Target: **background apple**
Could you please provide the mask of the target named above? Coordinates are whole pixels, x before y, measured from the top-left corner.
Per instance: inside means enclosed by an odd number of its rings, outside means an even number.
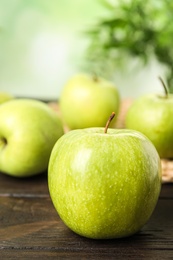
[[[57,140],[63,133],[62,123],[55,112],[45,104],[39,101],[27,99],[15,99],[5,103],[0,106],[0,171],[13,176],[20,177],[24,177],[40,173],[47,169],[49,158],[52,148]]]
[[[104,126],[107,119],[113,110],[117,116],[119,108],[119,94],[117,89],[112,83],[100,78],[83,74],[79,74],[71,78],[64,87],[60,96],[60,110],[64,121],[67,126],[71,129],[83,128],[97,126]]]
[[[125,122],[126,128],[138,130],[147,136],[152,142],[155,146],[161,158],[173,158],[173,94],[170,94],[166,91],[165,95],[150,94],[148,95],[142,96],[135,100],[127,112]]]
[[[161,168],[159,155],[151,142],[144,136],[136,131],[109,129],[107,133],[104,133],[104,128],[87,128],[89,129],[72,130],[60,138],[56,143],[52,151],[49,163],[48,172],[48,182],[51,199],[60,217],[69,228],[80,235],[90,238],[99,239],[116,238],[129,236],[140,230],[150,217],[154,209],[158,199],[161,185]]]
[[[4,92],[0,92],[0,104],[1,104],[14,98],[10,93]]]

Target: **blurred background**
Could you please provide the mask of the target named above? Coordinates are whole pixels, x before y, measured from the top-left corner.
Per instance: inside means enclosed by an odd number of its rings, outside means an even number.
[[[171,88],[171,80],[173,71],[172,66],[173,55],[172,44],[173,27],[172,23],[173,3],[170,1],[156,1],[152,0],[148,1],[131,0],[127,1],[85,0],[0,0],[0,91],[7,91],[18,97],[31,97],[49,100],[57,100],[65,83],[72,75],[82,72],[94,72],[101,76],[113,81],[119,90],[122,97],[136,97],[144,93],[151,92],[163,92],[158,76],[161,76]]]

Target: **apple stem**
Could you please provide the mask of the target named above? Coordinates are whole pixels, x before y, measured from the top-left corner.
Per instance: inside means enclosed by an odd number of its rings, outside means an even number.
[[[113,111],[109,118],[106,124],[104,131],[104,133],[107,133],[108,128],[115,115],[115,111],[114,113]]]
[[[4,147],[7,143],[7,140],[5,138],[1,137],[0,140],[0,147]]]
[[[98,80],[98,76],[94,71],[93,76],[93,80],[97,82]]]
[[[168,96],[169,92],[167,87],[164,82],[162,78],[160,76],[158,77],[164,89],[165,93],[165,97],[168,98]]]

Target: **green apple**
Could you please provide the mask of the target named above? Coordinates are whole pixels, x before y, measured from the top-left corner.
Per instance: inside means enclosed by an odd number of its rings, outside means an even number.
[[[107,119],[113,110],[118,116],[118,113],[120,100],[119,93],[116,87],[110,82],[102,78],[99,78],[95,76],[91,76],[86,74],[78,74],[71,78],[66,84],[63,89],[59,100],[62,117],[65,123],[70,129],[74,129],[90,127],[97,127],[104,126]]]
[[[51,154],[48,169],[48,184],[51,198],[55,208],[63,222],[73,231],[82,236],[95,239],[103,239],[118,238],[132,235],[140,230],[149,219],[156,205],[159,196],[161,185],[161,169],[160,158],[153,144],[142,134],[136,131],[124,129],[119,130],[110,128],[106,133],[102,127],[91,128],[72,130],[60,138],[56,143]]]
[[[10,100],[14,98],[12,95],[6,92],[0,92],[0,104],[1,104]]]
[[[135,100],[127,112],[125,122],[126,128],[133,129],[141,132],[149,138],[155,146],[161,158],[173,158],[173,95],[166,92],[164,95],[152,94],[145,95],[140,97]]]
[[[63,135],[63,131],[62,124],[56,113],[44,103],[40,101],[28,99],[15,99],[5,103],[0,106],[0,171],[9,175],[19,177],[26,177],[40,173],[46,170],[48,166],[48,163],[51,151],[58,138]]]

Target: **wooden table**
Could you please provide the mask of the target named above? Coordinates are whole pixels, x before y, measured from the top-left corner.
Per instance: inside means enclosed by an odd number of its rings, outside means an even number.
[[[162,259],[173,259],[173,184],[163,184],[160,196],[157,206],[150,220],[141,231],[141,232],[129,238],[113,240],[94,240],[81,237],[75,234],[66,227],[59,218],[50,199],[47,184],[47,175],[46,173],[39,176],[27,179],[17,179],[4,175],[0,173],[0,259],[4,260],[9,259],[70,259],[136,259],[140,260],[145,259],[153,260]]]

